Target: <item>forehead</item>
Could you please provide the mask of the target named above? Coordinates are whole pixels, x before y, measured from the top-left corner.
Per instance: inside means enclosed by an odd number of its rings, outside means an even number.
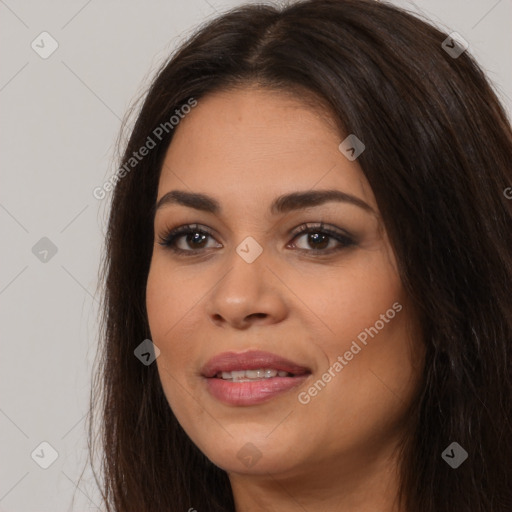
[[[357,196],[376,208],[372,191],[357,161],[350,161],[337,149],[343,138],[333,119],[324,106],[279,91],[257,88],[245,88],[213,93],[198,100],[198,105],[179,122],[165,157],[160,178],[158,197],[175,188],[208,193],[227,200],[234,197],[270,202],[276,195],[299,190],[336,188]]]

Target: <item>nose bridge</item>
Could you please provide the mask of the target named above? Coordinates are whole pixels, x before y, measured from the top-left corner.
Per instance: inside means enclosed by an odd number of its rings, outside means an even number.
[[[261,293],[266,279],[264,276],[266,259],[263,255],[263,247],[250,237],[246,237],[239,245],[235,247],[228,259],[227,265],[229,269],[227,273],[215,289],[218,295],[224,294],[225,299],[235,304],[243,304],[249,301],[254,302]]]
[[[218,320],[222,319],[229,323],[240,325],[247,321],[248,317],[255,318],[267,318],[271,317],[275,319],[283,314],[283,300],[270,271],[267,269],[268,261],[268,254],[260,244],[252,237],[246,237],[234,249],[226,261],[227,271],[214,288],[210,297],[208,308],[211,316]]]

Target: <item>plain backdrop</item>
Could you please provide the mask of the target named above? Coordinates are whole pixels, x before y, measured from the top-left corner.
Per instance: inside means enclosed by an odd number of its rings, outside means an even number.
[[[91,192],[115,171],[113,150],[121,122],[131,103],[142,94],[158,65],[192,32],[199,23],[243,2],[216,0],[136,0],[56,0],[48,3],[31,0],[0,0],[0,87],[1,121],[0,147],[1,163],[0,221],[2,232],[2,263],[0,269],[1,330],[0,405],[0,512],[59,512],[103,509],[88,467],[85,416],[88,410],[92,363],[96,351],[99,302],[98,277],[108,200],[97,200]],[[512,0],[397,0],[390,2],[421,14],[446,32],[458,31],[470,44],[469,51],[476,57],[493,83],[508,112],[512,112],[512,29]],[[57,48],[47,59],[43,56],[58,44]],[[40,466],[54,462],[46,469]]]

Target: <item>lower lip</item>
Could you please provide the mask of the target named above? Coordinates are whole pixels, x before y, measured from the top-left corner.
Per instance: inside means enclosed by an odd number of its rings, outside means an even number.
[[[295,377],[276,377],[249,382],[234,382],[218,378],[207,378],[206,381],[208,390],[212,396],[220,401],[230,405],[241,406],[245,406],[254,405],[266,402],[279,395],[288,391],[304,382],[307,378],[309,374]]]

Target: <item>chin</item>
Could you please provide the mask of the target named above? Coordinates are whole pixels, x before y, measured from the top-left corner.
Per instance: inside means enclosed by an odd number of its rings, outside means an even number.
[[[229,451],[229,447],[221,453],[215,452],[208,457],[214,464],[228,473],[233,473],[249,475],[262,475],[286,473],[292,471],[295,466],[292,461],[286,458],[286,454],[280,454],[273,450],[260,450],[252,445],[250,441],[240,448]]]
[[[233,437],[226,435],[221,438],[217,437],[196,443],[198,447],[212,463],[229,473],[254,474],[280,473],[290,471],[298,464],[296,446],[290,436],[279,435],[268,437],[272,429],[245,425],[240,425],[238,429],[228,428]]]

